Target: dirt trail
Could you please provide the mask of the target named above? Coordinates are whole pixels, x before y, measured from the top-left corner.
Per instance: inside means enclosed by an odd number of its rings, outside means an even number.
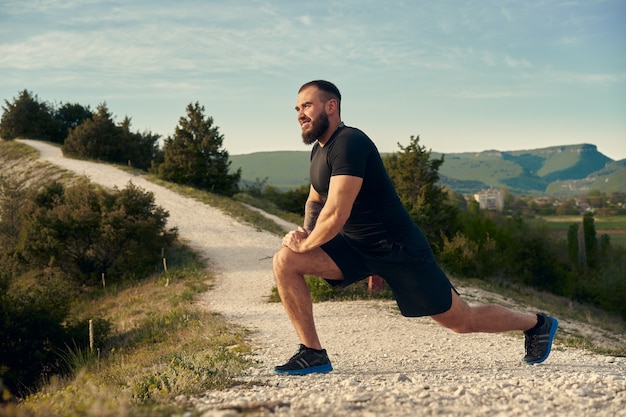
[[[87,177],[92,181],[108,187],[124,188],[129,181],[155,194],[156,203],[170,212],[170,224],[178,227],[181,237],[205,258],[216,272],[215,287],[198,300],[202,307],[222,314],[230,321],[253,330],[251,341],[258,364],[241,376],[241,380],[252,383],[226,390],[177,399],[198,408],[205,417],[246,415],[299,416],[406,416],[425,415],[492,416],[626,416],[626,359],[602,356],[556,345],[551,356],[544,364],[533,366],[522,365],[523,339],[520,334],[480,334],[458,335],[436,325],[429,318],[403,319],[392,301],[365,301],[316,304],[314,308],[321,339],[336,369],[331,374],[300,377],[273,376],[272,367],[283,362],[295,351],[298,341],[281,305],[265,303],[273,285],[270,256],[280,247],[280,238],[237,221],[214,208],[177,194],[137,176],[107,165],[64,158],[58,148],[41,142],[22,141],[39,150],[42,159]],[[471,302],[479,302],[485,294],[472,288],[461,288],[461,293]],[[577,325],[561,321],[564,327]]]

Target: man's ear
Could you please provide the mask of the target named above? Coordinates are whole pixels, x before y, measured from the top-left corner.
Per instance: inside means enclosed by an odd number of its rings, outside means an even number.
[[[326,111],[328,115],[337,111],[337,100],[335,99],[329,99],[326,103]]]

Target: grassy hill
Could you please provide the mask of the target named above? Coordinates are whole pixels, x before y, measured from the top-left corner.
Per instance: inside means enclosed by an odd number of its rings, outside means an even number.
[[[538,149],[503,152],[496,150],[492,150],[475,153],[457,153],[445,154],[445,160],[440,170],[442,183],[456,191],[464,194],[473,193],[486,188],[505,188],[518,193],[578,194],[587,192],[592,188],[605,192],[616,191],[623,191],[626,177],[626,165],[622,162],[615,162],[598,151],[595,145],[587,144],[579,144]],[[246,182],[253,182],[267,178],[267,183],[282,189],[291,188],[308,183],[309,151],[285,151],[283,152],[264,152],[231,156],[232,168],[242,167],[242,179]],[[438,157],[442,155],[433,152],[433,157]]]
[[[550,194],[565,194],[577,191],[587,192],[593,189],[605,192],[618,191],[626,191],[626,158],[624,160],[609,162],[602,169],[597,171],[582,179],[578,179],[552,182],[545,191]]]
[[[272,185],[282,189],[296,188],[298,185],[309,183],[309,170],[310,152],[306,151],[277,151],[273,152],[261,152],[239,155],[230,155],[231,165],[232,169],[242,168],[242,181],[245,183],[253,183],[258,180],[264,180],[266,177],[268,185]]]

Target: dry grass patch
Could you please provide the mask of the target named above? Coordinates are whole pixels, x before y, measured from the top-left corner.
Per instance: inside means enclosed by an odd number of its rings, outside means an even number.
[[[208,271],[187,260],[187,267],[156,275],[140,283],[118,288],[111,287],[94,291],[85,300],[76,302],[73,313],[78,320],[95,319],[110,322],[110,336],[92,351],[87,347],[68,346],[60,355],[73,371],[70,375],[53,377],[37,392],[27,397],[18,405],[2,410],[10,416],[123,416],[167,416],[185,411],[185,405],[176,403],[177,396],[195,394],[236,384],[235,377],[244,369],[250,366],[249,348],[245,342],[246,331],[227,322],[219,315],[200,310],[194,302],[195,295],[206,290],[212,277]]]

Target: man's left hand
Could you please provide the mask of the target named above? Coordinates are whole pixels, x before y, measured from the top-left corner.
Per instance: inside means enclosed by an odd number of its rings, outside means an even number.
[[[302,253],[306,251],[303,247],[303,243],[309,235],[309,231],[300,226],[298,229],[287,233],[284,237],[282,242],[283,246],[284,246],[297,253]]]

